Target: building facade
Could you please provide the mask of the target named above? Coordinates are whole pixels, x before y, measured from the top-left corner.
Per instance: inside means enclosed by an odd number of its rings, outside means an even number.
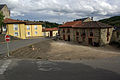
[[[120,43],[120,27],[115,27],[115,29],[114,29],[111,42],[115,42]]]
[[[6,23],[6,27],[7,31],[6,34],[17,37],[22,39],[26,39],[32,37],[37,37],[42,36],[42,25],[39,23],[32,22],[28,22],[17,20],[6,18],[4,21],[5,25]]]
[[[43,29],[43,36],[48,37],[53,37],[57,35],[58,35],[58,28],[47,28]]]
[[[6,4],[0,4],[0,13],[1,11],[4,16],[4,20],[6,18],[10,18],[10,11],[7,6]]]
[[[114,28],[112,26],[104,24],[99,22],[93,21],[86,22],[80,21],[75,21],[71,22],[68,22],[60,26],[59,25],[60,35],[61,39],[67,41],[73,41],[84,44],[85,45],[90,45],[99,46],[109,44],[111,40],[112,34]]]

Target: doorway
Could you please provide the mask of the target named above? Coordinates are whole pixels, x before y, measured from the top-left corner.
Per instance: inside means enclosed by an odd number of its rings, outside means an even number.
[[[50,37],[54,36],[53,35],[52,31],[50,31]]]
[[[70,35],[68,35],[68,41],[70,41]]]
[[[63,35],[63,40],[65,40],[65,35]]]
[[[89,44],[92,45],[93,45],[92,38],[89,38]]]

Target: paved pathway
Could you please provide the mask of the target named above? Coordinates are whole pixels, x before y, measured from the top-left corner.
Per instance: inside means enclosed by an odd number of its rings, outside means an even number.
[[[9,43],[10,51],[16,50],[16,49],[30,45],[41,41],[46,40],[46,38],[38,38],[36,39],[32,39],[24,40],[20,40],[12,41]],[[8,53],[7,52],[7,50],[6,43],[1,43],[0,46],[0,54]]]
[[[0,60],[0,80],[120,80],[120,58],[114,58],[112,59],[90,60],[72,61],[50,61],[32,60],[20,60],[16,59]]]

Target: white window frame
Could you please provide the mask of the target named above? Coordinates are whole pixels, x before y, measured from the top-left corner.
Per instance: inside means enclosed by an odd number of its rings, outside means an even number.
[[[27,25],[27,30],[30,30],[30,25]]]
[[[28,34],[29,33],[31,32],[27,32],[27,35],[27,36],[31,36],[32,35]]]
[[[14,36],[19,36],[19,33],[18,32],[14,32]],[[17,34],[16,35],[16,33],[17,33]]]
[[[39,34],[37,33],[39,32],[35,31],[35,35]]]
[[[15,32],[16,31],[18,30],[18,24],[13,24]]]
[[[36,26],[35,24],[34,29],[37,30],[37,25]]]

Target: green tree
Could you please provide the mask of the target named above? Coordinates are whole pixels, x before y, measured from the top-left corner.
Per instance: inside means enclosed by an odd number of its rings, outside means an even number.
[[[2,28],[4,17],[1,11],[0,14],[0,33],[2,33]]]

